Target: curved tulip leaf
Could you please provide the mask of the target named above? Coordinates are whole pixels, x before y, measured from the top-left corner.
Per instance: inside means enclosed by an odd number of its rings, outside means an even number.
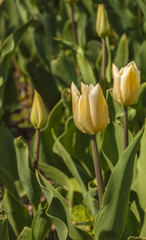
[[[144,0],[137,0],[138,3],[142,11],[146,18],[146,1]]]
[[[83,80],[83,81],[85,84],[90,85],[91,83],[95,86],[96,85],[96,81],[93,71],[89,62],[85,56],[83,50],[80,48],[78,48],[77,53],[77,60],[81,73]]]
[[[5,187],[6,188],[12,193],[14,194],[15,188],[14,182],[12,176],[4,169],[0,167],[0,178],[2,181]]]
[[[66,87],[70,87],[70,86],[72,82],[72,81],[76,82],[76,77],[77,79],[74,67],[72,62],[68,60],[66,56],[62,53],[56,58],[58,59],[53,59],[51,62],[51,68],[53,75],[57,77],[57,78],[60,82],[60,84],[62,83],[64,89],[64,85]]]
[[[26,207],[19,202],[10,192],[6,191],[5,192],[4,197],[2,203],[2,207],[6,210],[8,218],[8,220],[10,223],[16,236],[18,237],[20,233],[24,227],[25,226],[30,226],[31,222],[31,218]]]
[[[20,39],[21,39],[22,36],[34,21],[35,20],[32,20],[28,21],[28,22],[24,24],[14,32],[8,36],[8,37],[3,43],[0,49],[1,58],[0,63],[1,61],[2,66],[6,72],[6,70],[13,54],[15,49],[18,44]]]
[[[66,150],[59,140],[55,135],[53,131],[52,130],[52,134],[54,138],[55,142],[53,147],[53,151],[57,154],[62,157],[62,159],[74,178],[76,178],[80,185],[83,193],[84,195],[87,191],[86,187],[80,174],[79,171],[80,168],[77,168],[77,163],[75,166],[75,164],[67,150]]]
[[[17,137],[19,138],[15,139],[14,143],[16,151],[17,159],[18,171],[20,179],[22,183],[24,189],[34,207],[37,209],[38,205],[40,201],[41,194],[41,190],[36,178],[35,174],[30,170],[29,163],[29,156],[27,143],[25,141],[22,137]]]
[[[72,156],[78,160],[85,170],[88,177],[87,182],[91,181],[90,180],[94,175],[94,169],[93,162],[91,156],[89,152],[89,148],[90,140],[89,136],[84,134],[80,131],[79,131],[75,125],[72,117],[70,117],[66,122],[65,126],[65,130],[63,134],[60,137],[59,135],[59,140],[65,148],[70,154]]]
[[[126,222],[128,206],[129,196],[131,184],[132,182],[134,161],[138,145],[139,145],[143,132],[142,130],[134,139],[127,148],[124,152],[120,158],[113,171],[109,181],[104,195],[102,204],[101,208],[96,217],[94,226],[95,238],[97,240],[119,240],[120,238]]]
[[[124,136],[123,131],[123,127],[118,123],[110,122],[104,131],[103,141],[102,144],[102,152],[109,165],[109,168],[112,170],[114,166],[115,166],[117,162],[124,150],[124,140],[123,142]],[[131,142],[133,138],[129,130],[129,142]],[[110,161],[111,163],[111,164],[109,163]],[[110,138],[110,142],[109,140]]]
[[[120,239],[120,240],[124,240],[128,238],[130,236],[139,236],[140,228],[140,224],[137,219],[133,212],[129,209],[128,208],[128,212],[125,226],[124,230]]]
[[[43,172],[47,176],[52,180],[55,182],[56,182],[61,185],[64,186],[68,187],[69,190],[67,196],[70,200],[71,201],[72,201],[73,193],[73,185],[70,179],[64,172],[57,168],[47,164],[39,162],[39,167]]]
[[[22,231],[18,237],[17,240],[27,240],[25,239],[30,240],[31,233],[31,229],[28,227],[24,227]]]
[[[72,224],[71,219],[71,212],[69,204],[67,202],[55,189],[39,172],[36,172],[38,180],[39,183],[45,195],[49,205],[47,212],[47,214],[52,221],[55,225],[58,235],[59,239],[61,240],[72,239],[76,239],[80,240],[84,239],[86,240],[90,240],[92,239],[90,235],[87,233],[78,228],[77,228]]]
[[[0,212],[0,235],[1,239],[8,240],[9,240],[8,228],[8,224],[7,215],[5,209],[1,209]]]
[[[51,225],[50,220],[46,213],[46,208],[39,210],[35,215],[32,222],[31,229],[31,240],[41,240],[39,239],[43,240],[47,232],[50,228]]]
[[[88,191],[85,196],[83,202],[83,203],[89,210],[93,216],[94,217],[96,216],[98,211],[99,211],[100,206],[99,205],[99,200],[97,192],[98,191],[96,186],[91,182],[89,182],[88,187]]]
[[[16,155],[14,145],[13,143],[14,139],[7,127],[3,124],[0,128],[0,166],[7,171],[7,173],[13,178],[13,182],[14,180],[18,180],[18,173],[17,166]]]
[[[136,59],[138,63],[139,69],[141,73],[141,78],[144,79],[145,82],[146,76],[146,71],[144,62],[146,61],[146,40],[144,40],[142,44],[140,44],[138,51],[136,53]]]
[[[136,192],[138,196],[140,204],[144,211],[146,212],[146,193],[144,184],[146,181],[146,149],[146,127],[145,128],[144,133],[142,138],[141,140],[140,151],[140,155],[136,162],[137,166],[137,175],[135,179],[135,183],[133,183],[133,188]],[[146,126],[146,123],[145,125]]]
[[[140,236],[142,237],[144,238],[142,238],[143,240],[146,235],[146,211],[145,213],[143,225],[141,231]]]

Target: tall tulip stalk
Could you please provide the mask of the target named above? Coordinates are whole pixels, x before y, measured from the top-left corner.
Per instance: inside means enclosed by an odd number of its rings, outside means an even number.
[[[82,132],[90,135],[93,155],[93,159],[96,178],[97,182],[99,199],[100,205],[100,207],[102,203],[102,199],[104,191],[104,187],[101,168],[100,165],[99,157],[96,139],[96,134],[107,126],[109,115],[108,111],[108,107],[101,88],[99,84],[98,84],[94,87],[91,83],[90,86],[89,86],[83,83],[81,83],[81,94],[73,82],[71,86],[72,97],[72,101],[73,117],[76,127]]]
[[[34,97],[31,111],[30,120],[33,126],[36,130],[36,137],[35,148],[34,165],[34,171],[38,168],[39,154],[40,136],[40,129],[43,128],[46,123],[47,119],[46,110],[42,99],[38,92],[35,89],[34,92]]]
[[[136,65],[134,61],[133,61],[128,64],[128,65],[124,67],[119,71],[119,69],[113,63],[112,70],[114,82],[113,87],[113,95],[116,100],[123,106],[124,110],[124,149],[126,149],[128,145],[128,112],[127,110],[128,106],[132,105],[136,103],[139,92],[140,82],[140,71],[138,70]]]

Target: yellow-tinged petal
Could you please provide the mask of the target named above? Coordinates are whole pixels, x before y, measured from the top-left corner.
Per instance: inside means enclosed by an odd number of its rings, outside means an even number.
[[[123,101],[121,93],[121,88],[120,90],[121,84],[121,82],[119,70],[114,63],[113,65],[112,63],[112,67],[113,81],[114,79],[113,86],[113,95],[115,99],[123,105]]]
[[[134,104],[136,101],[139,93],[140,79],[140,73],[137,68],[135,63],[133,61],[126,66],[122,72],[121,77],[121,91],[122,95],[123,103],[124,106],[128,106]]]
[[[79,122],[80,120],[79,121],[80,117],[80,107],[79,103],[81,95],[79,91],[73,82],[72,82],[71,86],[72,100],[72,104],[73,116],[74,122],[77,128],[81,131],[85,133],[84,129],[82,127]]]
[[[73,82],[71,86],[72,96],[72,101],[73,115],[74,121],[76,125],[79,130],[90,135],[96,134],[98,131],[103,130],[106,126],[108,122],[108,107],[106,102],[101,88],[99,84],[98,84],[94,87],[91,83],[90,86],[89,86],[83,83],[81,83],[81,90],[82,94],[80,94],[80,93],[74,84]]]
[[[43,101],[41,97],[35,89],[34,91],[34,98],[31,111],[30,120],[32,124],[35,127],[33,128],[39,129],[43,128],[46,123],[47,119],[47,116],[45,107]]]
[[[108,108],[107,104],[105,99],[101,88],[99,84],[97,84],[92,90],[89,95],[90,114],[91,117],[92,127],[93,130],[95,134],[96,133],[102,130],[107,126],[108,122],[109,115]]]
[[[91,124],[90,112],[89,101],[89,90],[93,89],[92,88],[92,85],[89,86],[83,83],[81,83],[81,91],[82,93],[80,101],[80,117],[79,122],[80,120],[80,125],[81,125],[85,132],[91,135],[95,133],[92,131]]]

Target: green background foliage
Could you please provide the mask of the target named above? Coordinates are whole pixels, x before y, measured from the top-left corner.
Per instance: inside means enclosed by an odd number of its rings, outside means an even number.
[[[70,240],[95,239],[100,240],[119,240],[146,239],[146,194],[145,190],[146,174],[146,132],[145,128],[146,105],[146,0],[113,0],[103,1],[106,9],[111,27],[111,34],[106,39],[106,78],[107,84],[106,98],[109,109],[109,122],[107,128],[96,135],[105,188],[102,206],[99,210],[99,203],[89,136],[80,132],[75,126],[72,115],[72,107],[70,86],[73,81],[80,90],[80,82],[94,85],[99,82],[102,86],[101,72],[102,58],[102,47],[101,40],[96,33],[96,26],[97,6],[102,1],[94,0],[87,1],[55,0],[33,0],[29,1],[21,0],[0,0],[0,7],[0,237],[5,240],[45,240],[49,239]],[[111,70],[112,63],[116,64],[119,69],[134,60],[141,74],[141,84],[138,98],[136,103],[128,108],[129,138],[129,147],[124,152],[123,135],[123,108],[114,100],[112,92],[113,81]],[[36,89],[43,99],[48,115],[46,126],[40,133],[39,171],[34,172],[33,167],[36,135],[29,119],[33,96],[33,89]],[[77,43],[74,39],[71,14],[72,8],[74,12],[74,17],[77,36]]]

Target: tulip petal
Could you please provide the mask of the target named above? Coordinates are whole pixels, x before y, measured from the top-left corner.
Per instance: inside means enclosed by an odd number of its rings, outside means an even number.
[[[140,79],[140,73],[137,68],[135,63],[134,62],[130,62],[124,69],[122,72],[121,79],[121,91],[122,95],[123,103],[124,106],[128,106],[134,104],[136,102],[138,95],[139,91]]]
[[[80,120],[80,125],[81,125],[85,132],[91,135],[95,133],[92,131],[91,124],[90,112],[89,101],[89,94],[90,86],[87,85],[83,83],[81,83],[81,87],[82,95],[80,99],[80,117],[79,122]],[[92,89],[92,86],[91,87]]]
[[[84,129],[81,126],[79,122],[80,116],[80,106],[79,102],[80,102],[81,95],[79,91],[73,82],[72,82],[71,86],[72,100],[72,104],[73,116],[74,122],[77,128],[84,133],[85,133]]]
[[[98,133],[97,132],[102,130],[107,126],[108,122],[109,115],[108,111],[108,107],[105,99],[101,88],[99,84],[97,84],[91,92],[90,91],[89,97],[90,113],[92,125],[92,130],[93,128],[94,133]]]
[[[113,65],[112,63],[112,70],[114,83],[113,84],[113,95],[115,99],[123,105],[123,101],[120,87],[121,86],[120,82],[121,84],[120,73],[119,75],[119,70],[114,63]],[[120,70],[123,71],[123,69]]]

